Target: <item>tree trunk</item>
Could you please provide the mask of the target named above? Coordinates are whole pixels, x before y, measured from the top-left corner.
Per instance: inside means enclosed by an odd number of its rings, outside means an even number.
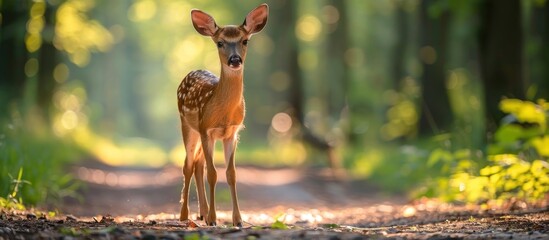
[[[53,45],[53,41],[55,22],[55,17],[56,7],[46,3],[46,10],[44,14],[45,26],[42,36],[43,36],[43,43],[39,51],[39,68],[38,77],[37,104],[46,120],[49,120],[48,116],[56,83],[54,77],[54,70],[59,61],[58,51]]]
[[[525,84],[523,76],[523,41],[521,3],[519,0],[485,0],[481,7],[480,27],[479,32],[479,50],[480,66],[484,87],[485,113],[488,134],[496,130],[498,121],[505,115],[499,110],[499,102],[502,97],[518,98],[523,99],[525,96]]]
[[[9,116],[12,105],[16,99],[22,99],[26,76],[24,70],[28,55],[25,44],[26,22],[28,19],[28,3],[25,1],[17,1],[13,2],[5,2],[0,5],[1,18],[0,35],[0,87],[0,117],[4,117]]]
[[[394,49],[392,56],[392,89],[399,89],[400,82],[406,75],[404,64],[405,64],[405,58],[406,50],[409,40],[409,32],[408,23],[409,19],[403,5],[407,4],[403,2],[397,2],[396,9],[395,8],[396,14],[396,34],[396,42],[393,49]]]
[[[422,108],[419,125],[419,134],[423,136],[449,131],[452,125],[453,115],[445,82],[446,77],[445,70],[449,27],[450,13],[445,9],[439,16],[435,17],[429,15],[429,8],[435,0],[423,0],[421,4],[420,18],[422,29],[420,43],[421,43],[420,56],[422,61],[423,71],[421,78],[423,92],[422,93],[423,98],[421,108]]]
[[[536,98],[541,98],[549,100],[549,67],[549,47],[547,44],[549,41],[549,2],[546,2],[542,7],[538,6],[533,7],[531,23],[532,29],[532,34],[536,42],[538,49],[533,55],[531,59],[532,61],[529,67],[530,71],[529,73],[530,77],[537,87]]]
[[[340,118],[342,110],[345,106],[345,97],[349,80],[349,69],[347,64],[343,61],[345,52],[349,46],[348,31],[348,26],[346,8],[346,2],[338,0],[331,0],[327,2],[329,4],[337,9],[339,14],[339,21],[330,25],[334,30],[328,34],[327,40],[326,57],[327,67],[324,69],[325,85],[330,86],[327,92],[327,98],[328,112],[332,118]]]

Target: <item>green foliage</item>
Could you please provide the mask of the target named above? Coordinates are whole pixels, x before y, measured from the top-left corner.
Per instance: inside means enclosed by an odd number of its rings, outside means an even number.
[[[369,145],[366,151],[355,151],[349,150],[345,159],[345,167],[349,169],[350,173],[357,178],[367,178],[369,182],[378,186],[387,191],[394,192],[403,192],[415,187],[430,174],[427,170],[425,162],[429,153],[422,148],[410,145],[398,146],[387,145]]]
[[[274,229],[285,230],[289,229],[287,225],[284,223],[278,220],[275,221],[275,222],[271,224],[271,228]]]
[[[74,191],[78,186],[63,167],[72,159],[76,158],[79,153],[71,143],[59,138],[49,131],[36,116],[30,113],[28,118],[24,120],[18,116],[13,117],[11,121],[5,122],[0,122],[0,159],[2,163],[0,167],[0,195],[6,199],[1,199],[3,208],[11,204],[19,207],[23,204],[34,205],[47,201],[53,203],[65,196],[74,195]],[[15,175],[17,178],[11,177]]]
[[[280,219],[284,219],[284,214],[281,214],[275,217],[276,221],[272,223],[270,227],[273,229],[285,230],[289,229],[288,225],[287,225]]]
[[[432,151],[428,160],[427,164],[435,175],[429,179],[428,187],[421,191],[421,195],[436,196],[447,201],[476,202],[485,202],[493,199],[499,202],[514,198],[530,201],[543,198],[549,191],[549,138],[547,130],[547,117],[549,106],[544,100],[540,100],[536,103],[514,99],[501,100],[500,107],[502,111],[509,114],[495,133],[495,141],[488,146],[488,156],[474,160],[469,150],[459,150],[454,152],[440,148]]]
[[[26,208],[25,207],[22,203],[22,199],[18,197],[18,193],[20,188],[24,184],[29,184],[31,183],[27,181],[22,179],[23,171],[22,167],[21,169],[20,167],[17,179],[14,179],[11,174],[8,174],[11,180],[10,183],[12,184],[13,188],[7,196],[8,197],[4,198],[0,197],[0,207],[6,209],[12,209],[23,210]]]
[[[515,99],[508,99],[500,101],[500,109],[504,112],[510,114],[504,120],[504,124],[499,128],[495,134],[495,138],[496,142],[489,147],[488,152],[493,155],[507,153],[519,154],[525,156],[535,159],[543,157],[545,158],[549,157],[549,138],[547,130],[547,111],[549,111],[549,103],[546,103],[545,100],[539,100],[537,104],[527,101],[523,101]]]

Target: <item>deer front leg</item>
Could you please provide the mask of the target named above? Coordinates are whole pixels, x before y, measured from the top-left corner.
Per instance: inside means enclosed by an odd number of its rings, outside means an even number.
[[[194,170],[195,176],[195,180],[197,192],[199,205],[199,214],[198,219],[200,220],[204,220],[204,217],[207,216],[209,208],[206,197],[205,193],[204,176],[204,168],[205,160],[201,150],[200,148],[195,158],[197,159],[196,164]]]
[[[215,195],[215,191],[217,179],[217,171],[214,164],[213,159],[213,148],[215,140],[208,137],[207,132],[201,135],[202,140],[202,144],[203,152],[205,157],[207,170],[207,178],[209,189],[210,197],[209,195],[210,206],[208,214],[206,218],[206,224],[210,226],[216,226],[216,216]]]
[[[233,215],[232,213],[233,226],[242,227],[242,221],[240,213],[237,195],[236,188],[236,175],[235,162],[234,157],[235,159],[236,141],[236,133],[235,136],[223,140],[225,160],[227,165],[226,176],[227,181],[230,188],[233,206]]]

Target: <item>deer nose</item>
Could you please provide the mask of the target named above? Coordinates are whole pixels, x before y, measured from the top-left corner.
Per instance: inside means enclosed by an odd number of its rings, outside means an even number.
[[[228,61],[228,65],[232,67],[238,67],[242,64],[242,60],[240,56],[236,55],[231,55],[233,56],[230,56]]]

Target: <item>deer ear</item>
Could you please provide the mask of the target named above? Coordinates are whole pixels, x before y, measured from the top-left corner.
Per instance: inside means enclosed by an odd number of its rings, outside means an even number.
[[[246,17],[243,24],[242,25],[246,30],[249,34],[254,34],[259,32],[263,29],[267,22],[268,14],[269,9],[267,4],[264,3],[259,6],[250,12]]]
[[[196,30],[196,31],[205,36],[210,36],[210,37],[214,35],[218,28],[217,24],[215,22],[214,18],[212,17],[208,14],[200,10],[194,9],[191,12],[191,17],[193,24],[193,25]]]

